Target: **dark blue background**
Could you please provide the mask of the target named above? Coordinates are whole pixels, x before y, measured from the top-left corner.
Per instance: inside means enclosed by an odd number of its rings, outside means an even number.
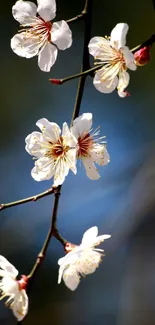
[[[154,70],[155,66],[155,46],[152,50],[152,59],[149,64],[130,73],[131,78],[129,88],[131,96],[125,99],[118,98],[117,91],[109,95],[103,95],[94,88],[91,77],[87,79],[85,91],[80,112],[93,112],[95,129],[100,124],[101,134],[107,136],[108,148],[111,158],[110,164],[100,169],[101,179],[97,181],[91,181],[86,176],[83,166],[79,167],[77,177],[70,173],[63,186],[58,215],[58,227],[65,238],[76,243],[80,242],[83,232],[93,225],[98,225],[100,234],[111,233],[113,238],[103,244],[106,256],[103,262],[94,274],[85,278],[75,292],[70,291],[62,284],[57,286],[58,260],[64,253],[62,246],[54,238],[51,242],[46,259],[35,279],[30,296],[30,309],[24,324],[51,325],[49,324],[100,325],[104,324],[113,325],[154,325],[155,319],[155,229],[153,220],[155,216],[155,105],[154,97],[155,89]],[[51,181],[37,182],[32,179],[30,172],[34,162],[25,150],[25,137],[38,128],[34,125],[38,119],[45,117],[61,126],[64,121],[70,123],[77,87],[78,80],[71,81],[60,87],[49,84],[48,77],[65,77],[80,71],[83,41],[83,22],[71,25],[74,42],[69,50],[59,52],[59,58],[50,73],[42,73],[37,66],[37,58],[26,60],[15,55],[10,49],[10,39],[17,32],[18,24],[12,17],[11,10],[14,0],[1,3],[1,92],[0,163],[0,203],[8,202],[36,194],[45,190],[51,186]],[[0,252],[23,274],[29,273],[45,238],[49,225],[52,209],[53,198],[49,196],[39,201],[5,210],[0,213]],[[152,0],[122,1],[94,0],[92,36],[100,36],[109,35],[112,28],[119,22],[127,22],[130,27],[128,35],[128,45],[132,48],[151,36],[154,31],[154,13]],[[77,2],[57,0],[57,20],[68,19],[77,14],[83,9],[84,0],[78,0]],[[7,325],[17,324],[11,312],[0,303],[0,323]]]

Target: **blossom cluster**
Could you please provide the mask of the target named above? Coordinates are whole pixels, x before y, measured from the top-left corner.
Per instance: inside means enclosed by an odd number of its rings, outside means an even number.
[[[65,249],[67,254],[63,257],[58,260],[59,270],[58,279],[58,283],[60,283],[62,278],[63,278],[65,284],[70,290],[74,291],[78,286],[80,281],[80,277],[83,276],[94,273],[98,267],[101,261],[103,254],[104,250],[95,247],[106,239],[110,238],[110,235],[102,235],[98,236],[98,227],[92,227],[85,232],[80,245],[74,245],[70,243],[66,243]],[[7,297],[5,304],[12,309],[13,313],[19,322],[27,315],[28,309],[28,296],[26,290],[28,283],[29,279],[26,275],[22,275],[20,280],[17,280],[18,272],[14,266],[8,262],[6,258],[0,255],[0,282],[1,300]]]
[[[67,22],[63,20],[56,22],[52,22],[56,15],[56,4],[55,0],[37,0],[38,4],[38,8],[33,2],[28,1],[18,0],[12,9],[13,16],[20,24],[21,29],[11,40],[11,47],[14,52],[21,57],[30,58],[38,55],[38,63],[39,67],[42,71],[49,72],[51,68],[54,64],[57,58],[58,50],[64,50],[69,48],[72,44],[72,32]],[[133,54],[126,45],[126,36],[129,26],[125,23],[118,23],[112,31],[110,37],[93,37],[88,44],[90,54],[97,60],[96,65],[102,64],[101,68],[96,70],[94,80],[94,85],[97,90],[103,93],[110,93],[117,87],[119,97],[126,97],[128,93],[125,90],[129,83],[130,78],[127,69],[135,71],[137,67],[134,61],[134,56]]]

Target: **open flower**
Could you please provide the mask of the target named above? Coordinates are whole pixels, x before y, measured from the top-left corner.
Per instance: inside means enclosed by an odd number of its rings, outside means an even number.
[[[56,123],[50,122],[47,119],[43,118],[38,120],[36,124],[42,132],[34,132],[27,136],[25,140],[26,142],[26,149],[28,153],[37,158],[35,162],[35,166],[31,172],[32,177],[37,181],[48,180],[54,176],[54,186],[60,185],[64,182],[65,178],[68,174],[70,168],[76,175],[76,147],[77,141],[73,134],[70,131],[66,123],[63,123],[62,135],[61,135],[61,130]]]
[[[58,259],[58,263],[60,266],[59,270],[58,283],[60,283],[62,278],[63,278],[65,284],[69,289],[74,291],[77,287],[80,281],[80,276],[84,276],[88,274],[94,273],[96,269],[99,265],[101,261],[103,254],[104,250],[95,248],[98,245],[106,239],[112,237],[109,235],[104,235],[98,236],[98,229],[96,226],[89,229],[84,233],[81,244],[78,246],[73,245],[68,243],[67,247],[69,251],[65,257]]]
[[[56,60],[58,52],[58,49],[64,50],[70,47],[72,43],[72,34],[70,29],[68,25],[64,20],[57,22],[52,23],[51,20],[55,19],[56,8],[56,4],[55,0],[37,0],[38,4],[38,8],[33,2],[20,0],[15,3],[12,9],[12,13],[14,18],[20,23],[22,28],[20,32],[14,36],[11,40],[11,47],[14,52],[21,57],[30,58],[34,56],[38,55],[38,65],[42,71],[49,72]]]
[[[16,280],[16,278],[18,274],[18,272],[14,266],[7,261],[7,259],[2,256],[0,256],[0,289],[1,295],[0,300],[1,300],[6,297],[8,297],[7,301],[5,302],[6,306],[10,307],[17,320],[20,321],[25,317],[28,311],[28,298],[25,289],[26,289],[27,281],[28,280],[26,276],[22,276],[20,280]]]
[[[92,114],[90,113],[84,113],[73,121],[73,125],[71,129],[72,132],[76,138],[78,142],[77,145],[77,158],[81,159],[83,163],[86,170],[86,173],[89,178],[93,180],[97,180],[100,176],[96,168],[94,163],[96,163],[100,165],[100,166],[108,164],[110,160],[105,144],[106,142],[102,139],[106,137],[98,137],[99,133],[98,129],[95,131],[91,133],[92,123]]]
[[[89,45],[88,44],[90,54],[94,56],[95,60],[96,59],[101,61],[94,64],[104,63],[102,68],[96,71],[94,79],[94,85],[96,89],[103,93],[111,93],[117,87],[118,91],[118,95],[123,98],[127,96],[127,92],[123,90],[128,86],[130,77],[127,71],[128,68],[133,71],[136,70],[136,65],[134,62],[134,56],[127,46],[125,46],[126,42],[126,36],[129,26],[124,23],[118,23],[112,31],[110,37],[95,37],[91,39]]]

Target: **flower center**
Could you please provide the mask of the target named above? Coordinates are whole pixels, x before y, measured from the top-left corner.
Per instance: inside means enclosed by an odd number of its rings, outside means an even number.
[[[90,134],[85,132],[85,133],[81,134],[83,135],[78,138],[78,149],[77,156],[78,158],[83,157],[81,156],[88,157],[89,155],[89,150],[91,149],[94,142],[93,138]]]
[[[31,23],[20,25],[25,28],[19,31],[27,33],[25,34],[26,38],[31,38],[35,39],[36,37],[36,41],[40,47],[44,45],[47,41],[51,42],[51,34],[52,24],[50,21],[46,22],[40,17],[32,17],[32,22],[29,22]]]
[[[53,144],[50,140],[49,143],[51,147],[49,151],[44,155],[47,157],[51,157],[56,160],[57,159],[60,157],[65,156],[65,155],[70,149],[70,147],[64,144],[63,137],[60,136],[59,140],[57,141],[59,142],[54,143]]]

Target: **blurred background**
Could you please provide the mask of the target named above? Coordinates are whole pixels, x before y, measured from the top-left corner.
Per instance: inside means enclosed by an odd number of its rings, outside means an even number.
[[[78,176],[70,173],[63,186],[58,215],[58,227],[63,236],[74,243],[79,243],[84,232],[91,226],[98,225],[100,234],[109,233],[113,236],[102,245],[106,255],[103,262],[94,274],[86,277],[75,292],[71,292],[63,283],[57,284],[58,269],[57,260],[64,255],[63,247],[54,238],[51,242],[46,259],[34,280],[30,296],[30,310],[23,324],[66,325],[70,324],[79,325],[140,325],[155,325],[155,256],[155,188],[155,69],[155,45],[151,52],[152,59],[149,64],[130,73],[131,78],[129,87],[130,97],[121,100],[115,91],[110,95],[103,95],[94,88],[91,78],[87,78],[86,86],[81,108],[81,112],[92,112],[94,117],[94,129],[100,124],[101,135],[106,135],[111,161],[106,167],[100,168],[101,178],[97,181],[92,181],[87,178],[83,166],[78,165]],[[13,19],[11,11],[14,1],[10,0],[1,2],[1,91],[0,164],[0,203],[13,201],[42,192],[51,186],[52,181],[37,182],[32,179],[30,172],[34,163],[31,156],[25,151],[25,137],[38,128],[34,125],[38,119],[44,117],[61,125],[65,121],[70,122],[76,94],[78,80],[71,81],[60,87],[49,83],[47,79],[65,77],[80,72],[83,45],[83,21],[70,26],[73,33],[73,46],[65,51],[59,51],[58,59],[50,73],[41,72],[37,65],[37,58],[26,60],[15,55],[10,48],[10,39],[18,31],[18,23]],[[54,199],[50,196],[39,201],[0,211],[0,254],[5,256],[23,274],[29,273],[45,238],[49,225]],[[127,22],[130,27],[127,39],[128,46],[131,48],[139,44],[151,36],[155,29],[155,18],[152,0],[138,0],[133,3],[126,1],[94,0],[93,15],[92,37],[109,35],[113,27],[119,22]],[[80,13],[84,5],[84,1],[57,0],[57,14],[56,21],[70,18]],[[16,320],[8,309],[0,302],[0,323],[6,325],[16,324]]]

